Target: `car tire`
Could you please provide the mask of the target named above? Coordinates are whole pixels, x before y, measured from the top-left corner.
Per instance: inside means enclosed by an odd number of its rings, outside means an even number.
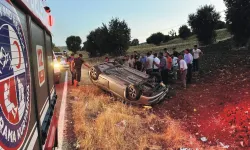
[[[138,86],[133,85],[129,85],[127,88],[127,92],[126,90],[127,94],[127,98],[132,101],[137,101],[140,97],[142,93],[142,92],[139,88]]]
[[[90,70],[90,75],[91,79],[96,80],[98,79],[100,73],[99,69],[96,68],[98,67],[92,67]]]

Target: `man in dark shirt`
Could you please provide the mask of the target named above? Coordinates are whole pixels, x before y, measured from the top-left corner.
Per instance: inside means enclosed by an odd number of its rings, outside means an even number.
[[[82,58],[82,54],[79,54],[79,57],[74,59],[74,67],[76,75],[76,79],[79,83],[81,79],[81,71],[82,65],[83,63],[86,67],[90,68],[90,66],[84,62],[84,60]]]
[[[161,73],[161,77],[164,84],[167,85],[168,83],[168,76],[167,63],[166,58],[165,58],[163,53],[161,51],[159,54],[160,64],[156,64],[155,62],[155,65],[159,67]]]
[[[140,70],[138,71],[142,71],[142,65],[141,61],[140,61],[138,56],[136,57],[135,58],[135,69]]]

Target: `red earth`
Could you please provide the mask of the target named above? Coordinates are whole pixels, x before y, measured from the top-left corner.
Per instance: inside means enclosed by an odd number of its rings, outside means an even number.
[[[200,141],[202,137],[208,138],[203,144],[214,145],[229,145],[230,148],[237,147],[250,147],[250,69],[243,67],[231,67],[227,66],[217,70],[203,78],[202,79],[196,78],[196,83],[191,84],[186,90],[181,89],[177,83],[176,88],[176,93],[174,97],[155,108],[155,113],[162,117],[166,114],[170,115],[172,118],[180,120],[187,131],[188,131],[195,135]]]

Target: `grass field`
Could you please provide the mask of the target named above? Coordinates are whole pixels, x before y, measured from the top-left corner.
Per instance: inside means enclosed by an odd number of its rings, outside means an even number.
[[[135,46],[131,46],[128,50],[128,51],[126,52],[131,53],[134,51],[138,51],[140,54],[141,52],[144,53],[150,51],[159,51],[165,49],[163,48],[167,48],[170,49],[175,47],[177,51],[181,51],[187,48],[192,48],[194,44],[198,44],[198,39],[197,41],[196,35],[194,35],[188,38],[189,39],[184,40],[180,38],[176,38],[166,43],[161,44],[160,46],[156,46],[152,44],[147,44]],[[230,33],[226,30],[228,29],[221,29],[216,31],[217,35],[217,39],[215,40],[220,41],[225,40],[231,37]]]
[[[191,48],[194,46],[192,45],[198,44],[198,39],[197,41],[196,35],[192,35],[194,36],[190,36],[188,39],[184,40],[180,38],[176,38],[166,43],[162,43],[160,46],[156,46],[152,44],[144,44],[136,46],[130,46],[130,47],[127,52],[127,54],[130,54],[136,51],[140,53],[146,53],[149,51],[158,52],[164,49],[165,48],[169,49],[176,48],[176,51],[180,51],[179,52],[187,48]],[[221,29],[216,31],[217,35],[217,39],[216,40],[217,42],[225,40],[231,38],[231,36],[227,29]],[[83,54],[83,58],[89,62],[89,61],[92,62],[104,61],[105,57],[105,56],[93,58],[89,58],[88,55],[89,54],[85,51],[77,52]]]
[[[87,85],[86,77],[83,85],[78,88],[71,89],[69,97],[68,97],[73,108],[72,117],[74,123],[72,132],[74,132],[76,136],[75,145],[75,149],[98,149],[117,150],[115,149],[124,150],[132,150],[136,149],[141,150],[149,149],[154,150],[160,150],[169,147],[176,149],[185,147],[194,148],[201,148],[203,145],[187,132],[185,130],[181,125],[179,121],[171,118],[167,115],[163,118],[155,115],[150,108],[145,108],[128,106],[116,100],[93,85]],[[86,72],[84,72],[84,77],[86,76]]]

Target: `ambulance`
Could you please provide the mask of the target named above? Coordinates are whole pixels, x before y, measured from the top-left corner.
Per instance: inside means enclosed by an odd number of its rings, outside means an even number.
[[[54,74],[52,54],[52,43],[51,30],[53,22],[49,7],[46,5],[45,0],[0,0],[0,150],[14,150],[18,149],[25,150],[31,150],[54,149],[57,145],[57,117],[55,107],[57,97],[54,82]]]

